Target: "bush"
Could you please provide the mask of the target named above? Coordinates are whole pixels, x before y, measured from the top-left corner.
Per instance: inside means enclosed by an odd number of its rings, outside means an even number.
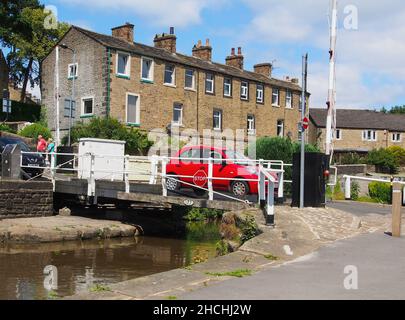
[[[387,151],[394,155],[394,156],[398,162],[399,165],[404,166],[405,166],[405,149],[398,146],[392,146],[388,148],[387,147]]]
[[[2,131],[12,133],[16,133],[16,131],[12,129],[12,128],[7,125],[3,124],[0,124],[0,131]]]
[[[129,129],[115,118],[93,118],[89,123],[77,123],[71,130],[71,143],[78,142],[80,138],[93,138],[108,139],[126,141],[126,153],[131,155],[138,154],[145,154],[149,149],[152,144],[152,142],[148,140],[146,135],[138,130],[133,128]],[[68,138],[66,135],[62,140],[63,145],[67,143]]]
[[[320,152],[319,148],[317,146],[310,144],[306,144],[305,147],[305,152],[313,153],[317,153]],[[292,146],[293,148],[293,153],[296,153],[301,151],[301,143],[297,142],[294,142]]]
[[[392,193],[391,186],[389,183],[379,182],[371,182],[368,187],[369,189],[369,196],[373,199],[381,203],[391,203],[392,199]]]
[[[46,127],[41,124],[37,123],[30,124],[32,125],[27,126],[21,130],[17,133],[21,136],[29,138],[37,139],[38,135],[42,135],[45,139],[51,138],[52,136],[50,130]]]
[[[392,174],[397,172],[398,171],[399,163],[395,155],[387,149],[379,148],[381,149],[374,149],[370,151],[367,157],[367,163],[370,164],[375,165],[379,171],[386,173],[390,173]]]
[[[273,137],[271,138],[267,137],[263,137],[256,140],[256,159],[275,160],[281,160],[287,163],[292,163],[292,157],[293,149],[292,144],[290,140],[285,138],[277,137]]]
[[[360,186],[358,182],[354,181],[352,181],[351,184],[351,199],[355,201],[357,201],[359,197],[360,190]]]
[[[362,164],[366,163],[366,159],[358,154],[356,153],[348,153],[341,156],[339,163],[343,165],[354,164]]]

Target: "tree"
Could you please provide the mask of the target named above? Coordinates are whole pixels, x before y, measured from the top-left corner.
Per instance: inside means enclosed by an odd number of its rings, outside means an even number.
[[[401,105],[403,106],[394,106],[392,109],[391,107],[390,113],[393,114],[405,114],[405,105]]]
[[[6,22],[0,29],[0,42],[5,46],[11,49],[7,57],[11,80],[18,85],[22,85],[20,101],[24,102],[28,83],[32,87],[40,82],[40,62],[48,53],[51,49],[67,31],[69,27],[66,23],[58,23],[57,28],[53,29],[46,28],[44,23],[49,13],[45,13],[44,7],[34,0],[24,0],[15,5],[15,1],[6,1],[1,4],[0,11],[0,19],[4,18]]]

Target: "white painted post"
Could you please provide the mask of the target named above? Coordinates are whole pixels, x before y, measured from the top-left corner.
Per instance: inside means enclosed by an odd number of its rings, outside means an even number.
[[[130,192],[129,174],[129,155],[125,155],[124,166],[124,174],[125,188],[125,192],[128,193]]]
[[[149,184],[156,184],[157,169],[158,165],[158,157],[155,155],[154,154],[151,158],[151,175],[149,180]]]
[[[259,166],[258,183],[258,202],[259,206],[262,199],[261,191],[262,179],[262,173],[264,160],[262,159],[260,159],[259,162]]]
[[[283,199],[284,195],[284,173],[283,166],[282,164],[281,168],[282,171],[278,173],[278,197],[279,199]]]
[[[403,184],[402,187],[402,203],[405,207],[405,187]]]
[[[274,225],[274,182],[269,179],[268,191],[267,200],[267,212],[266,223],[269,225]]]
[[[208,168],[208,182],[209,200],[211,200],[212,201],[214,197],[213,188],[213,181],[212,183],[213,177],[213,158],[210,157],[209,159]]]
[[[265,191],[265,175],[263,171],[265,167],[261,166],[259,168],[259,199],[258,201],[260,205],[262,201],[266,200]]]
[[[94,171],[95,159],[95,155],[91,153],[90,156],[90,165],[89,169],[90,173],[88,181],[88,196],[95,196],[95,180]]]
[[[53,186],[53,191],[55,191],[55,185],[56,185],[55,181],[56,165],[56,154],[52,153],[50,154],[51,160],[51,165],[50,169],[52,182]]]
[[[166,197],[167,197],[167,192],[166,175],[166,171],[167,159],[168,158],[164,157],[162,159],[162,180],[163,196]]]
[[[345,180],[345,198],[346,200],[350,200],[351,198],[351,180],[350,176],[344,176]]]

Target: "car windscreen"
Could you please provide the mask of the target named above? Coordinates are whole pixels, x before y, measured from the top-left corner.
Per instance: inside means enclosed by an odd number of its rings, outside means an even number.
[[[254,165],[255,163],[255,162],[241,153],[237,151],[231,150],[226,150],[225,153],[228,159],[232,159],[233,161],[234,162],[241,165]],[[236,160],[238,161],[235,161]]]
[[[15,139],[11,139],[4,138],[0,139],[0,147],[2,151],[6,145],[11,144],[17,144],[21,147],[21,151],[25,152],[29,152],[31,151],[27,144],[20,140]]]

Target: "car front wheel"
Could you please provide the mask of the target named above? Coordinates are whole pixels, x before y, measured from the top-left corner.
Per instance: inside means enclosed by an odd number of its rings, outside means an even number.
[[[240,180],[238,181],[233,181],[231,184],[231,191],[234,196],[239,197],[243,197],[247,196],[249,192],[249,188],[248,184],[244,181],[240,181]]]

